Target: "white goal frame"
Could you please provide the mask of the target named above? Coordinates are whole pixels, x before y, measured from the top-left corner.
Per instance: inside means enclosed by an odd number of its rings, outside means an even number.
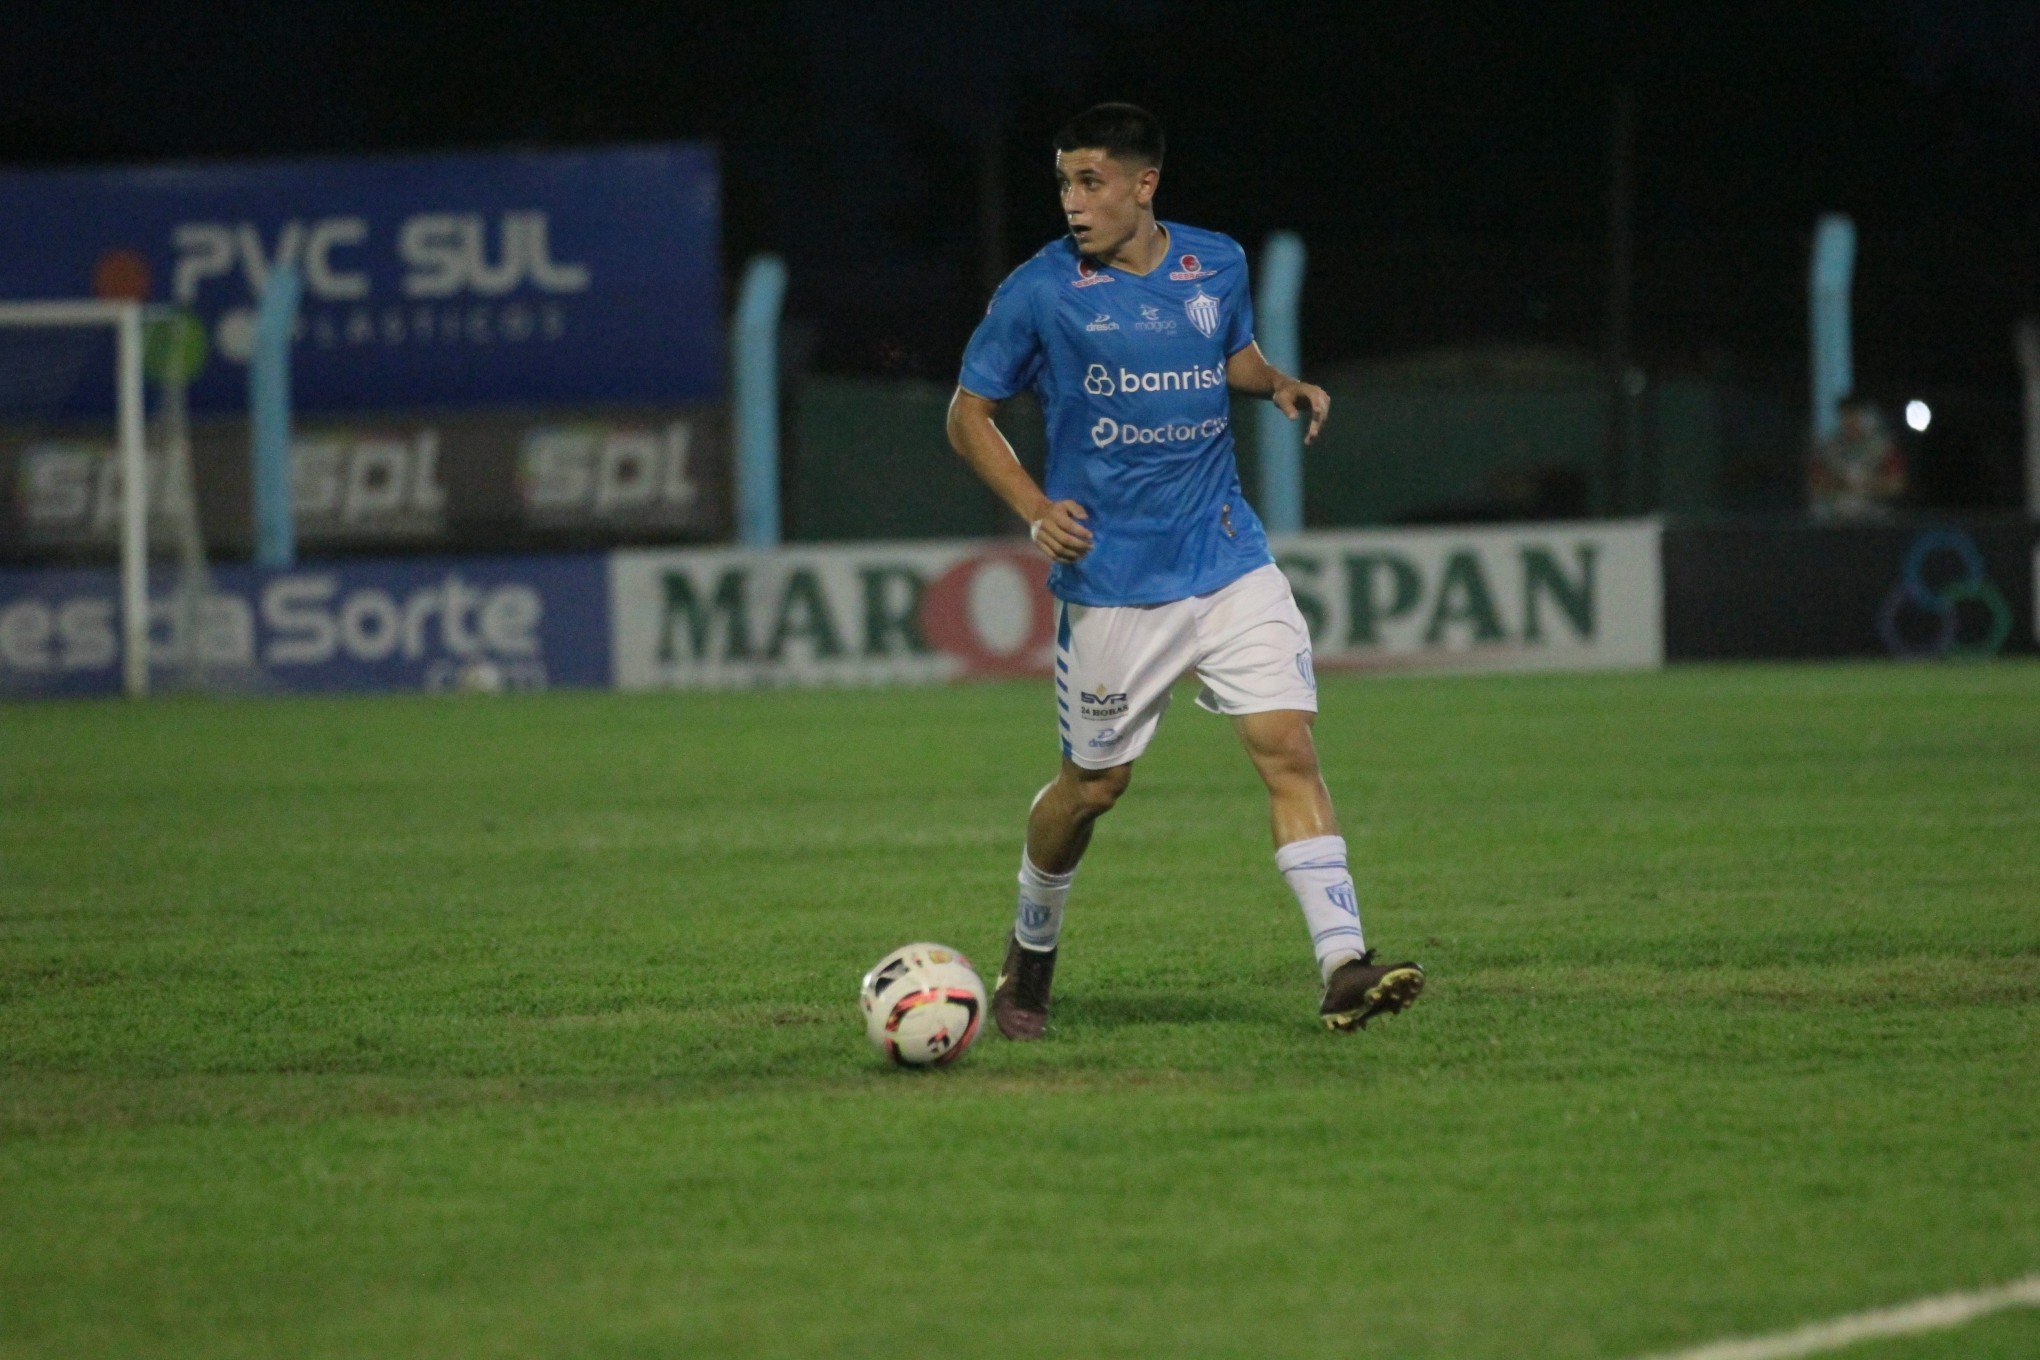
[[[149,690],[147,463],[145,452],[144,304],[132,301],[70,300],[0,302],[0,326],[111,326],[116,333],[118,450],[122,482],[120,556],[123,681],[128,696],[143,697]]]

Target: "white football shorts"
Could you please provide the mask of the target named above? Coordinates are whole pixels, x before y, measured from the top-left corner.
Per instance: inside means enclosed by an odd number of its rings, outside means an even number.
[[[1276,710],[1318,710],[1308,628],[1282,571],[1270,563],[1209,594],[1152,606],[1088,606],[1059,601],[1055,659],[1056,697],[1063,755],[1082,767],[1098,769],[1130,763],[1145,751],[1169,705],[1175,680],[1193,669],[1204,685],[1195,702],[1207,711],[1229,716]]]

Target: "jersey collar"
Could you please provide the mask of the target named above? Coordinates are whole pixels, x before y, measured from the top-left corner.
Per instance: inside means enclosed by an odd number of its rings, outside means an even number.
[[[1095,260],[1089,261],[1097,272],[1109,272],[1129,279],[1140,280],[1152,279],[1168,264],[1175,239],[1167,224],[1158,219],[1157,226],[1164,236],[1164,247],[1156,264],[1144,273],[1135,273],[1119,266],[1107,265]],[[1080,261],[1088,259],[1079,252]]]

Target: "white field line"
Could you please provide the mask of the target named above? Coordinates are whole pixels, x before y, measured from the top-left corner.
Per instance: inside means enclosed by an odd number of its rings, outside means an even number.
[[[1999,1311],[2019,1307],[2040,1307],[2040,1273],[1993,1288],[1934,1296],[1889,1308],[1850,1315],[1766,1336],[1718,1341],[1687,1350],[1657,1354],[1641,1360],[1790,1360],[1835,1350],[1863,1341],[1950,1328]]]

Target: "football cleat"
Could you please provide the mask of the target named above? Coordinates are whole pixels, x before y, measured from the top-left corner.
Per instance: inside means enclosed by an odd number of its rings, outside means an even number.
[[[1024,1041],[1037,1040],[1044,1036],[1057,953],[1054,949],[1044,952],[1027,949],[1011,936],[991,1002],[993,1016],[999,1032],[1007,1039]]]
[[[1360,957],[1341,964],[1327,981],[1319,1015],[1326,1028],[1343,1033],[1364,1027],[1375,1014],[1400,1012],[1416,1000],[1424,987],[1425,975],[1420,965],[1407,961],[1384,966],[1373,963],[1376,951],[1369,949]]]

